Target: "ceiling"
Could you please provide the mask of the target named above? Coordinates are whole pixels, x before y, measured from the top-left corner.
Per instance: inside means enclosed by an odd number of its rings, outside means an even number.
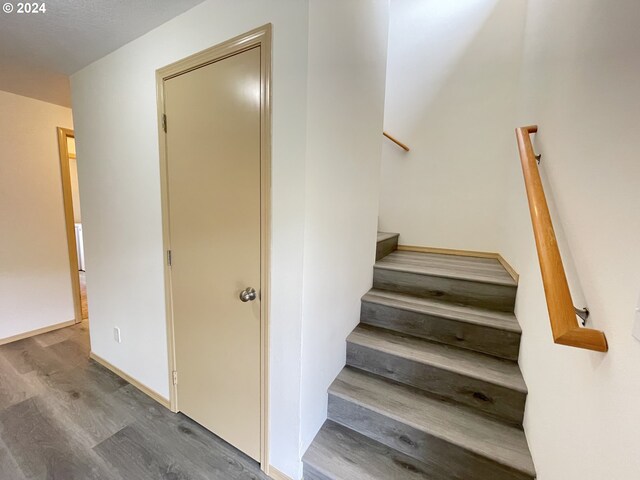
[[[70,97],[68,76],[203,1],[203,0],[46,0],[46,13],[21,14],[0,12],[0,89],[70,107]],[[2,3],[18,4],[17,0],[3,0]]]

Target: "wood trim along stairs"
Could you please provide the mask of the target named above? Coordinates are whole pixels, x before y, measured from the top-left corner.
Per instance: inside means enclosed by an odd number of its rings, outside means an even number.
[[[519,280],[519,276],[515,270],[499,253],[475,251],[460,250],[431,247],[404,245],[398,245],[396,250],[403,251],[409,251],[427,253],[433,253],[445,255],[463,256],[481,258],[496,258],[517,283]]]
[[[518,276],[498,254],[418,247],[398,246],[398,234],[379,233],[372,289],[362,297],[361,322],[347,338],[347,364],[329,388],[328,418],[303,457],[305,480],[367,480],[378,479],[439,480],[532,480],[537,476],[522,427],[527,388],[517,363],[522,332],[513,313]]]

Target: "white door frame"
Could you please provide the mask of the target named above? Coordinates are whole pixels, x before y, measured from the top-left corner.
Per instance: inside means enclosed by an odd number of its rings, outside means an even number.
[[[256,29],[157,70],[156,75],[160,165],[164,256],[164,275],[167,322],[167,331],[169,362],[170,403],[172,411],[179,412],[179,401],[173,375],[176,368],[172,298],[171,271],[168,260],[168,253],[171,249],[171,243],[169,225],[169,209],[166,138],[165,128],[164,82],[173,77],[221,60],[228,57],[259,46],[261,53],[261,156],[260,164],[261,174],[261,307],[260,315],[261,335],[261,384],[260,388],[261,420],[260,464],[263,471],[269,473],[268,403],[269,397],[269,317],[270,291],[269,286],[270,270],[271,160],[271,23]]]

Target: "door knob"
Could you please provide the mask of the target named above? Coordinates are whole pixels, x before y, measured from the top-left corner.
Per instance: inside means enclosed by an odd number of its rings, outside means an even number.
[[[242,302],[246,302],[255,300],[257,296],[256,291],[255,289],[251,287],[247,287],[246,289],[241,292],[240,291],[239,297]]]

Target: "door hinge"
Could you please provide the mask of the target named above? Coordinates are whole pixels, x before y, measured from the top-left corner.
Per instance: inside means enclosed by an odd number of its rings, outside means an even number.
[[[162,119],[162,127],[165,133],[167,132],[167,118],[166,114],[163,114]]]
[[[178,381],[178,378],[177,371],[174,370],[172,373],[173,384],[174,386],[177,385]]]
[[[168,266],[172,266],[172,252],[171,250],[167,250],[167,264]]]

